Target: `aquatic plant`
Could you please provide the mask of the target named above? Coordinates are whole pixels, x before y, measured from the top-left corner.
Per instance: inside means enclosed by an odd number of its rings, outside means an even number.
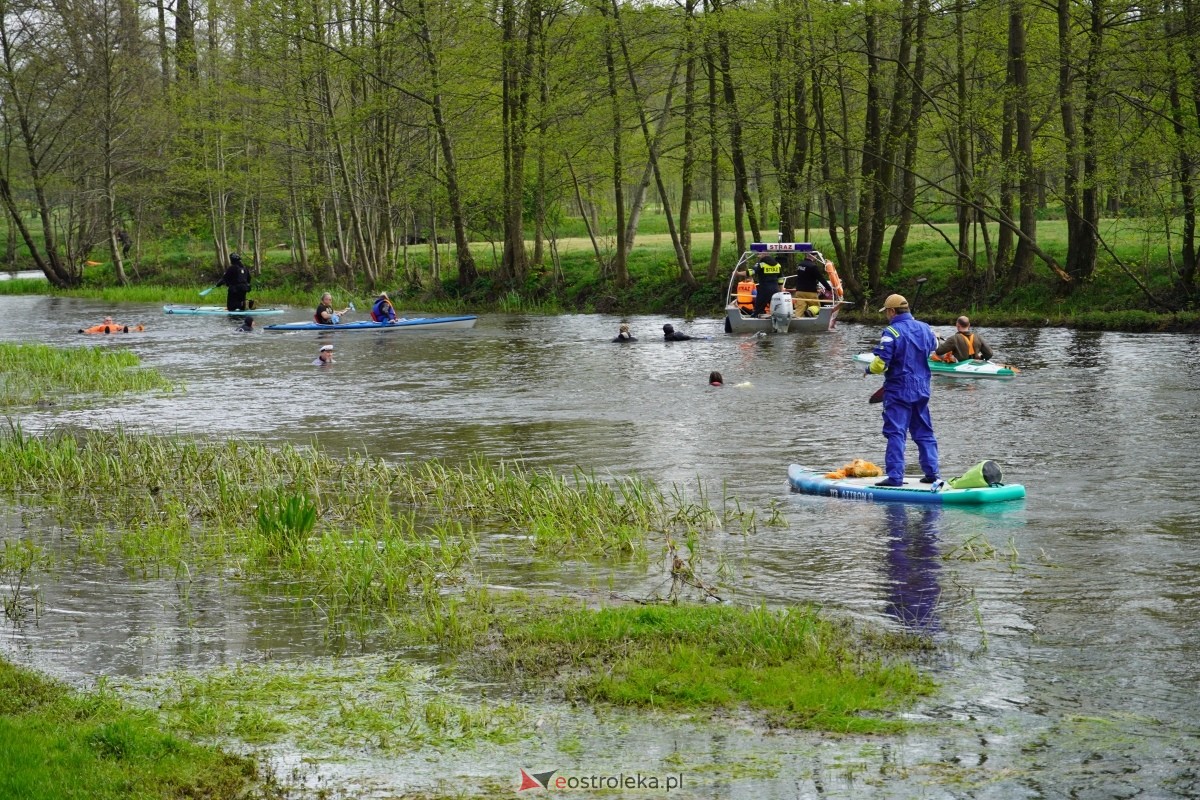
[[[113,395],[128,391],[173,391],[174,385],[154,369],[139,368],[140,360],[133,352],[112,348],[56,348],[40,344],[22,344],[0,343],[0,406],[30,405],[66,395],[93,393]]]
[[[267,542],[268,549],[275,555],[290,553],[303,548],[317,521],[317,507],[304,495],[287,494],[277,490],[265,494],[259,504],[256,513],[257,531]]]
[[[865,632],[807,606],[777,610],[706,605],[594,607],[544,608],[516,615],[497,612],[489,629],[491,648],[473,645],[470,656],[484,672],[508,674],[519,679],[543,681],[553,676],[562,680],[568,697],[621,705],[686,709],[731,709],[744,705],[763,714],[773,723],[793,727],[859,733],[896,732],[906,724],[888,715],[934,689],[902,655],[928,646],[926,642],[908,635]]]
[[[460,747],[482,742],[507,743],[533,732],[519,704],[465,699],[436,686],[434,669],[406,664],[381,655],[357,658],[281,664],[242,664],[201,673],[174,672],[116,684],[137,701],[156,710],[163,725],[182,734],[237,739],[250,744],[290,742],[317,753],[348,746],[383,753],[395,753],[429,747]]]
[[[42,547],[28,540],[15,541],[6,539],[0,552],[0,580],[7,584],[0,598],[5,617],[15,623],[23,622],[30,616],[37,617],[40,609],[40,593],[36,587],[31,585],[31,577],[34,571],[47,565],[51,559]]]

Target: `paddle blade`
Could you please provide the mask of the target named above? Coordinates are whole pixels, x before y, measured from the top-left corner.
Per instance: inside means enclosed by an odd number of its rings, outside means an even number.
[[[884,398],[884,387],[881,387],[870,396],[868,400],[869,404],[874,404],[881,403]]]
[[[213,291],[216,287],[214,286],[200,291],[199,294],[202,298],[206,296]]]

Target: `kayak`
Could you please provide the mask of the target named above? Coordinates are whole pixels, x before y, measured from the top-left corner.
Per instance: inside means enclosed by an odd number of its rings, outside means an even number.
[[[239,311],[230,311],[220,306],[197,306],[167,305],[163,307],[164,314],[191,315],[238,316],[256,316],[275,315],[284,313],[284,309],[278,308],[258,308]]]
[[[793,490],[800,493],[875,502],[895,502],[936,505],[979,505],[1025,498],[1025,486],[1018,484],[1003,484],[981,488],[955,489],[946,484],[939,488],[934,485],[920,483],[919,479],[906,477],[902,487],[880,487],[875,485],[882,477],[830,479],[825,477],[825,471],[817,471],[793,464],[788,469],[789,484]]]
[[[112,322],[98,324],[83,329],[79,329],[79,333],[88,334],[103,334],[118,333],[141,332],[145,330],[143,325],[139,324],[135,325],[126,325],[119,323]]]
[[[977,360],[949,363],[932,359],[928,361],[932,374],[954,377],[993,378],[1010,378],[1016,376],[1017,370],[1010,365],[998,364],[989,361]],[[873,353],[860,353],[853,357],[855,361],[862,363],[870,363],[874,358]]]
[[[451,317],[399,318],[393,322],[376,322],[367,320],[351,322],[342,322],[331,324],[321,324],[311,321],[266,325],[263,330],[280,332],[287,331],[371,331],[463,330],[473,328],[478,317],[472,315]]]

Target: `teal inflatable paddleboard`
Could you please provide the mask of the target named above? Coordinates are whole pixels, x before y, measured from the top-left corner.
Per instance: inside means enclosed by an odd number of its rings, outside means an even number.
[[[824,476],[829,470],[815,470],[794,464],[789,466],[788,479],[792,489],[800,493],[874,502],[894,502],[945,505],[979,505],[1020,499],[1026,496],[1025,486],[1018,484],[1004,484],[979,488],[955,489],[944,483],[940,486],[920,483],[919,478],[905,478],[903,487],[880,487],[876,485],[883,477],[831,479]]]
[[[930,359],[928,363],[932,374],[953,377],[988,378],[1011,378],[1015,376],[1017,371],[1009,365],[998,364],[988,361],[978,360],[950,363]],[[870,363],[874,358],[873,353],[860,353],[853,357],[855,361],[862,363]]]
[[[258,308],[239,311],[230,311],[221,306],[197,306],[167,305],[162,308],[164,313],[170,315],[193,315],[234,316],[238,317],[249,316],[259,316],[283,314],[285,309],[277,308]]]

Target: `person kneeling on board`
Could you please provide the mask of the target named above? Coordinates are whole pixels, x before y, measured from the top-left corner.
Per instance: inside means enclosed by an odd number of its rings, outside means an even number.
[[[956,318],[956,332],[941,343],[936,349],[935,353],[932,357],[947,363],[953,363],[970,360],[989,360],[994,356],[991,349],[978,334],[971,331],[970,320],[966,315]]]

